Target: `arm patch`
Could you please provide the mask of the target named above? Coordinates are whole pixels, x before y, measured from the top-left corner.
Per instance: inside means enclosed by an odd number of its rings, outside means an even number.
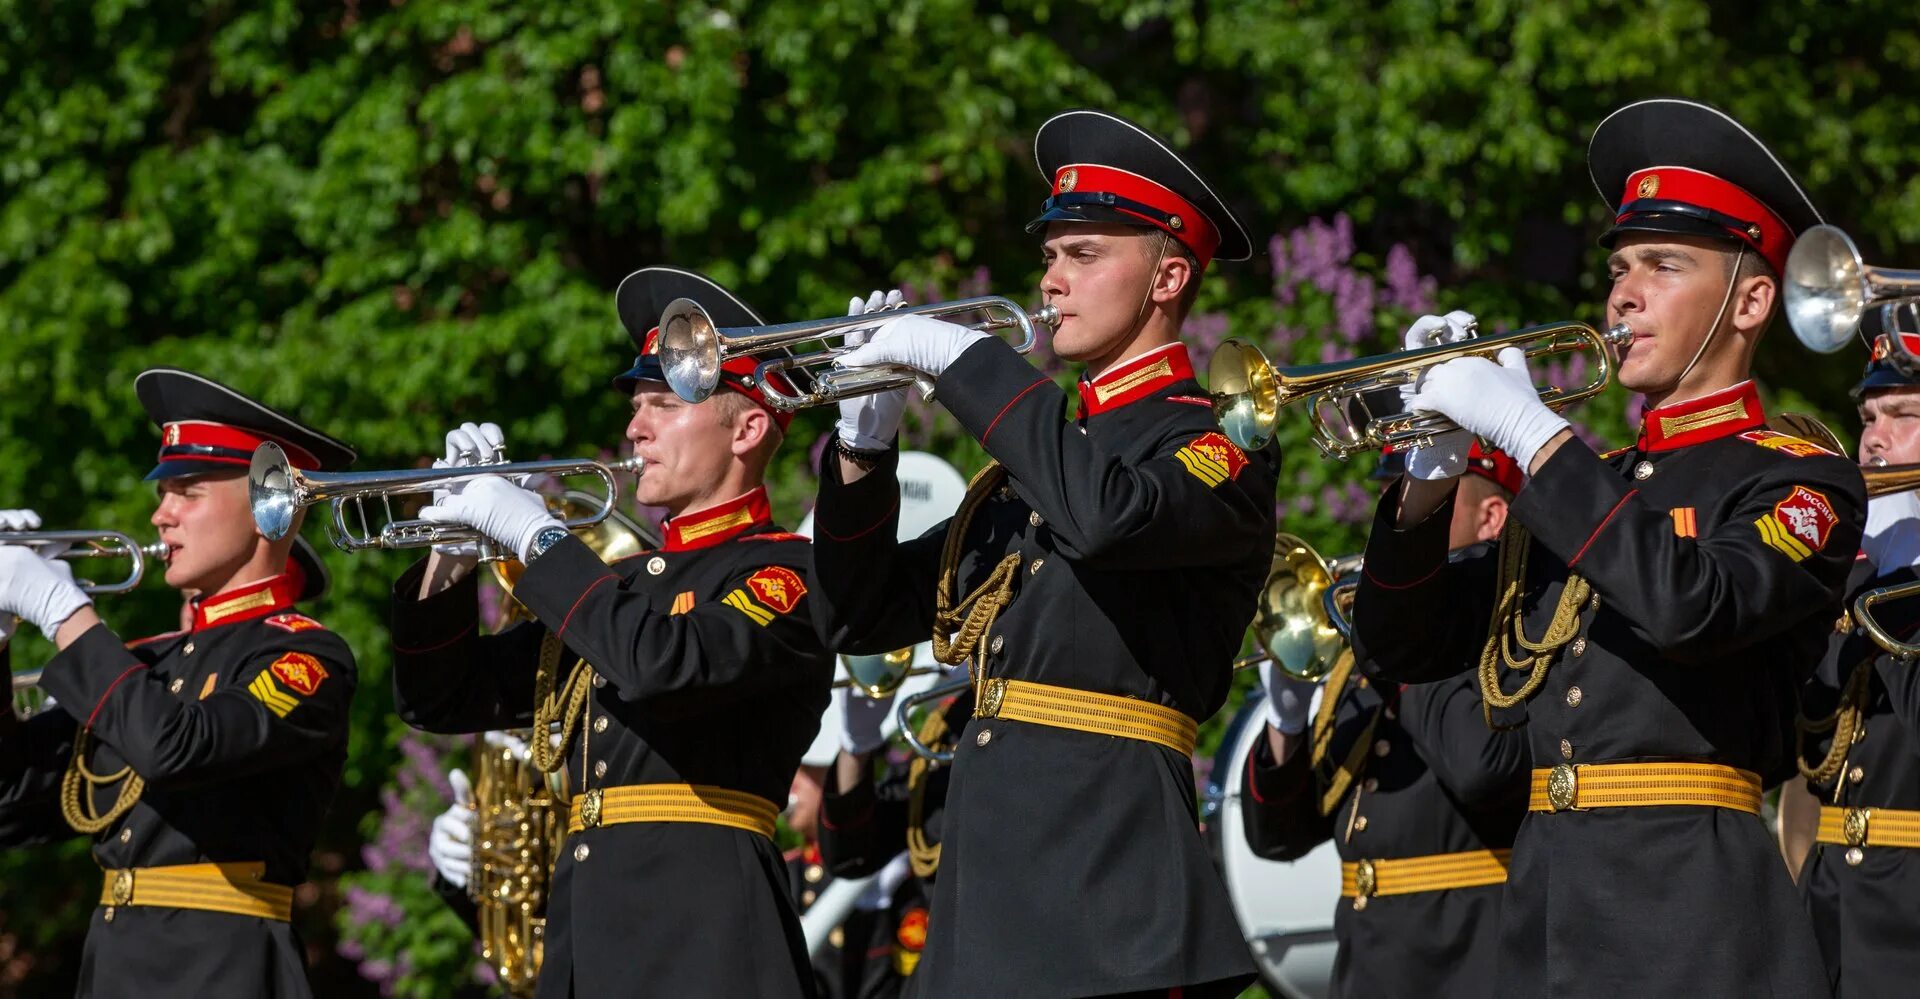
[[[1211,488],[1236,479],[1248,462],[1245,453],[1222,433],[1210,432],[1196,438],[1176,452],[1175,456],[1188,471]]]

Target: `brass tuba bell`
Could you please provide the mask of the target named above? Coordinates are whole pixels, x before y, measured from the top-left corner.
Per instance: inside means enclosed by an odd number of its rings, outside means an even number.
[[[913,667],[914,647],[909,647],[878,655],[864,655],[842,654],[839,659],[846,676],[835,680],[831,686],[837,688],[851,688],[858,693],[876,699],[892,696],[910,677],[941,672],[939,667]]]
[[[1352,585],[1341,577],[1359,565],[1359,555],[1327,561],[1308,543],[1296,536],[1282,531],[1276,535],[1272,565],[1259,599],[1251,626],[1260,651],[1235,662],[1236,670],[1271,660],[1286,674],[1302,680],[1317,680],[1325,676],[1347,642],[1344,614],[1337,597],[1344,591],[1350,592]]]

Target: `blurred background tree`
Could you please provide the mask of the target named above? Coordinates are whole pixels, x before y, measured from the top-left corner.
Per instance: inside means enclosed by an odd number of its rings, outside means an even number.
[[[1191,331],[1202,352],[1232,333],[1296,362],[1379,351],[1420,311],[1469,308],[1491,329],[1600,313],[1602,207],[1582,165],[1586,137],[1608,110],[1635,98],[1678,93],[1719,103],[1761,134],[1878,261],[1920,235],[1920,105],[1906,84],[1920,67],[1920,35],[1904,7],[1878,0],[1846,4],[1468,0],[1302,1],[1198,0],[793,0],[545,4],[461,0],[0,2],[0,505],[36,507],[58,525],[142,529],[152,505],[143,475],[156,443],[129,389],[137,370],[166,363],[207,372],[357,443],[367,468],[417,464],[459,420],[499,420],[519,457],[600,453],[618,442],[626,405],[604,386],[631,354],[609,296],[623,274],[655,262],[703,269],[778,319],[831,315],[855,292],[900,284],[921,300],[982,288],[1032,300],[1039,255],[1021,228],[1045,193],[1030,156],[1032,129],[1057,109],[1091,105],[1117,110],[1175,139],[1268,241],[1257,259],[1210,273]],[[298,908],[319,994],[443,996],[469,984],[470,954],[434,933],[420,865],[441,744],[406,740],[391,710],[383,616],[387,588],[405,557],[332,558],[337,587],[316,613],[355,642],[362,672],[350,766]],[[94,880],[82,843],[0,857],[0,995],[69,995]],[[1371,461],[1323,462],[1290,420],[1280,507],[1287,524],[1333,555],[1359,547]],[[1811,358],[1777,328],[1761,351],[1760,376],[1773,402],[1822,412],[1851,440],[1846,389],[1862,357]],[[798,523],[813,494],[809,457],[831,414],[810,412],[797,422],[772,490],[781,520]],[[907,439],[972,471],[983,456],[938,409],[915,409]],[[174,620],[174,595],[152,586],[105,609],[125,635],[161,630]],[[1622,443],[1634,402],[1615,391],[1577,415],[1594,440]],[[23,637],[17,661],[38,663],[47,646]]]

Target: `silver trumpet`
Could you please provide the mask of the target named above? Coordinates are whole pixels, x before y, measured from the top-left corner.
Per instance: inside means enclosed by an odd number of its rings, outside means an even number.
[[[411,549],[461,541],[479,541],[483,562],[512,558],[512,553],[495,552],[489,539],[465,525],[395,518],[390,501],[396,496],[427,493],[487,475],[513,476],[546,475],[561,477],[592,475],[605,487],[598,504],[562,522],[571,531],[596,525],[608,517],[617,499],[616,471],[639,471],[641,460],[635,457],[609,463],[587,460],[559,460],[495,463],[461,467],[359,472],[318,473],[294,469],[279,445],[267,441],[254,452],[249,471],[250,504],[257,528],[270,541],[284,537],[292,528],[297,512],[318,503],[331,502],[333,514],[327,529],[331,540],[342,551]],[[366,500],[380,500],[387,519],[378,531],[373,530],[365,508]],[[352,506],[359,519],[358,529],[348,524],[347,507]]]
[[[932,762],[944,764],[951,763],[955,755],[953,751],[939,751],[921,742],[915,729],[911,724],[911,713],[924,704],[933,703],[968,690],[974,681],[963,672],[956,678],[900,699],[896,707],[896,716],[899,732],[912,752]]]
[[[1878,307],[1883,310],[1883,327],[1890,333],[1897,328],[1914,329],[1913,321],[1920,320],[1920,269],[1900,269],[1867,265],[1852,239],[1836,226],[1822,224],[1810,228],[1796,240],[1782,275],[1782,300],[1790,327],[1803,345],[1819,353],[1835,353],[1853,339],[1868,308]],[[1906,371],[1920,370],[1920,358],[1915,358],[1897,336],[1889,336],[1893,362]]]
[[[121,594],[135,589],[144,577],[147,558],[164,558],[168,546],[158,542],[143,545],[127,534],[111,531],[87,530],[62,530],[56,531],[0,532],[0,545],[19,545],[33,547],[56,545],[68,546],[56,557],[62,560],[126,559],[130,566],[118,581],[106,582],[78,579],[77,583],[84,592],[94,595]]]
[[[984,332],[1015,328],[1021,336],[1014,349],[1023,354],[1031,349],[1042,326],[1050,331],[1060,323],[1058,309],[1047,304],[1031,313],[1005,297],[986,296],[858,315],[758,326],[719,328],[698,302],[683,298],[671,302],[660,319],[659,357],[668,384],[679,397],[692,403],[704,400],[718,387],[724,363],[737,358],[770,355],[759,362],[754,379],[771,405],[786,412],[914,385],[930,400],[935,386],[924,374],[903,365],[879,365],[854,368],[837,366],[838,359],[855,348],[846,342],[849,335],[868,332],[902,315],[921,315],[939,319],[978,313],[986,317],[967,328]],[[815,340],[827,345],[801,354],[793,349]],[[805,373],[805,388],[796,376]]]

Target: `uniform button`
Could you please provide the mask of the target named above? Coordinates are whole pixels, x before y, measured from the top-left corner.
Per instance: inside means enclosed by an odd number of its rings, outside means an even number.
[[[1570,707],[1578,707],[1581,703],[1583,699],[1583,693],[1580,687],[1576,686],[1571,686],[1566,693],[1566,704]]]
[[[1857,866],[1864,860],[1864,851],[1859,847],[1850,847],[1845,854],[1845,861],[1851,866]]]
[[[593,724],[593,731],[596,733],[601,733],[605,731],[608,725],[608,720],[607,716],[603,715],[596,718]]]
[[[1601,602],[1601,598],[1599,593],[1595,592],[1590,595],[1588,603],[1588,609],[1592,611],[1597,611]]]
[[[804,878],[809,883],[816,883],[823,879],[825,873],[822,865],[818,864],[811,864],[804,870]]]
[[[985,747],[991,740],[991,730],[983,728],[977,735],[976,740],[976,745],[980,747]]]
[[[1849,771],[1848,776],[1849,780],[1854,783],[1860,783],[1864,778],[1864,772],[1863,768],[1859,766],[1855,766]]]
[[[844,945],[844,931],[843,927],[836,927],[829,933],[828,942],[830,946],[836,949],[841,949]]]
[[[1866,723],[1864,721],[1857,723],[1850,741],[1855,744],[1859,743],[1865,738],[1867,730]]]
[[[169,685],[168,689],[172,693],[177,694],[183,689],[184,683],[184,678],[175,678]]]
[[[1362,786],[1363,791],[1369,793],[1375,792],[1378,787],[1378,778],[1370,777],[1365,779]]]
[[[1573,656],[1578,657],[1583,655],[1587,647],[1587,639],[1583,636],[1579,636],[1574,639],[1570,646],[1570,651]]]
[[[801,900],[802,907],[810,906],[814,902],[817,897],[817,893],[810,889],[803,893]]]
[[[115,917],[115,908],[110,906],[105,909],[103,920],[111,924]]]
[[[1355,831],[1364,832],[1368,825],[1368,820],[1366,816],[1357,816],[1354,822]]]
[[[592,686],[597,689],[602,688],[606,685],[606,678],[598,673],[593,673],[591,681]]]
[[[121,843],[125,844],[130,842],[132,834],[130,828],[128,829],[123,829],[118,838]]]
[[[1559,746],[1561,754],[1564,759],[1572,759],[1574,751],[1571,742],[1566,739],[1561,739]]]
[[[1029,517],[1029,522],[1031,526],[1037,528],[1043,526],[1044,520],[1042,516],[1036,511],[1031,511]]]
[[[1391,743],[1385,739],[1381,739],[1376,741],[1373,747],[1373,752],[1376,757],[1385,757],[1391,752]]]
[[[1652,463],[1643,459],[1635,465],[1633,469],[1633,475],[1638,480],[1645,480],[1651,477],[1654,471]]]
[[[593,771],[596,778],[604,778],[608,771],[608,763],[604,760],[595,762]]]
[[[1368,904],[1369,900],[1368,896],[1361,896],[1354,899],[1353,904],[1354,911],[1364,911]]]
[[[1397,709],[1391,705],[1387,705],[1383,710],[1384,716],[1389,720],[1397,720]]]
[[[649,574],[654,575],[658,575],[664,572],[666,565],[664,558],[657,556],[653,556],[647,563],[646,568]]]
[[[996,635],[992,640],[989,647],[991,653],[996,654],[1000,653],[1004,646],[1004,637],[1000,635]]]
[[[1036,558],[1030,563],[1029,568],[1030,574],[1037,574],[1045,562],[1044,558]]]
[[[577,845],[573,853],[573,857],[577,863],[584,862],[588,859],[590,852],[588,844],[582,843]]]
[[[190,655],[194,653],[196,647],[193,642],[188,642],[183,649],[183,654]]]

